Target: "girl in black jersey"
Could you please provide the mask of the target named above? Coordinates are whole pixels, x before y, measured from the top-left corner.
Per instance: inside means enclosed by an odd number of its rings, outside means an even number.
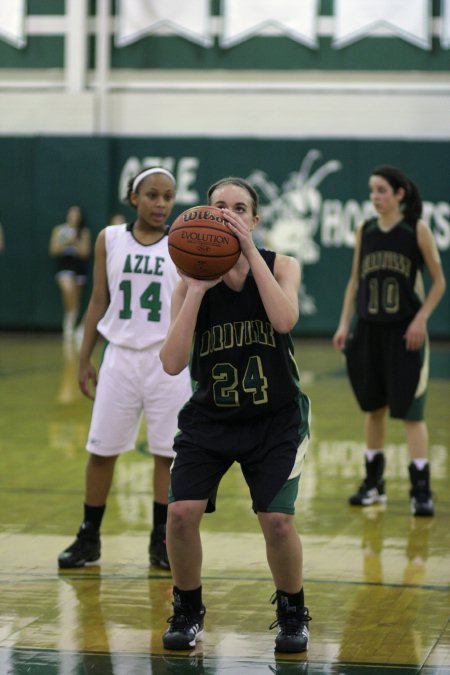
[[[299,652],[307,650],[309,613],[304,604],[302,573],[302,548],[294,523],[294,504],[309,437],[309,400],[301,391],[289,333],[298,320],[299,264],[294,258],[256,248],[251,234],[258,222],[258,199],[255,190],[243,179],[231,177],[215,183],[208,191],[209,204],[222,209],[231,230],[239,239],[242,252],[235,266],[219,280],[201,281],[183,276],[173,294],[171,326],[160,354],[164,369],[174,376],[188,364],[192,354],[191,373],[196,383],[193,396],[179,414],[179,432],[174,441],[176,456],[172,467],[167,532],[167,546],[174,583],[174,614],[162,641],[166,649],[191,649],[202,634],[205,610],[201,592],[201,564],[202,554],[199,527],[203,512],[214,511],[219,481],[235,461],[240,462],[265,539],[267,557],[276,588],[277,618],[278,633],[275,643],[276,651]]]
[[[424,408],[428,374],[427,320],[445,292],[445,280],[436,244],[429,227],[421,220],[422,202],[416,185],[398,168],[385,165],[374,169],[369,180],[370,197],[378,216],[363,223],[357,230],[352,271],[346,290],[339,326],[333,338],[334,347],[345,351],[349,378],[360,407],[367,413],[365,425],[366,447],[365,456],[366,476],[356,493],[349,498],[351,504],[364,506],[386,501],[385,486],[383,478],[385,463],[384,454],[385,418],[388,408],[391,417],[404,420],[408,448],[410,453],[411,513],[417,516],[433,516],[434,510],[430,486],[430,473],[428,461],[428,434],[424,416]],[[425,297],[421,270],[425,264],[431,278],[430,290]],[[349,335],[355,299],[357,320],[353,335]]]
[[[66,341],[71,341],[75,336],[75,329],[81,306],[82,293],[87,281],[88,262],[91,252],[91,238],[89,229],[84,225],[84,217],[81,207],[77,205],[73,205],[68,209],[65,223],[55,226],[52,230],[49,247],[49,254],[55,259],[56,279],[61,292],[63,307],[63,336]]]

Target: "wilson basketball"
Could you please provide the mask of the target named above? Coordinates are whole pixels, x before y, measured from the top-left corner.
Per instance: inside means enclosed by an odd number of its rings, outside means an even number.
[[[238,238],[231,232],[221,210],[210,206],[195,206],[181,213],[175,220],[170,228],[168,238],[169,253],[176,266],[185,274],[194,278],[207,280],[217,278],[232,268],[240,256],[240,246]]]

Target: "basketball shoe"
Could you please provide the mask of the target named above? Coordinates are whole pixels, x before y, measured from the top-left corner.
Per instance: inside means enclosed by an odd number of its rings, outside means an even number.
[[[271,629],[278,627],[278,632],[275,642],[275,652],[297,653],[306,651],[308,647],[309,634],[308,623],[311,619],[307,608],[305,607],[296,605],[290,606],[287,596],[279,591],[275,591],[271,601],[273,604],[277,603],[277,619],[268,627]]]
[[[196,646],[196,641],[201,639],[203,635],[204,622],[204,618],[206,611],[204,605],[199,612],[194,610],[190,605],[181,601],[181,597],[178,593],[174,593],[174,599],[173,603],[174,613],[167,621],[170,625],[163,637],[163,645],[165,649],[180,650],[188,650]]]
[[[386,503],[387,499],[385,492],[385,482],[382,477],[384,472],[385,464],[384,453],[377,453],[370,463],[365,457],[366,476],[356,492],[349,497],[349,503],[353,505],[368,506],[377,503]]]
[[[82,567],[86,565],[92,564],[100,558],[101,552],[100,532],[91,523],[87,522],[82,524],[74,542],[59,555],[58,560],[58,564],[60,568],[73,568]]]
[[[410,504],[412,516],[427,516],[429,517],[434,515],[434,508],[430,486],[430,473],[429,464],[425,465],[423,469],[419,470],[413,462],[408,467],[411,483],[410,496],[411,500]]]
[[[166,544],[166,526],[164,525],[157,526],[151,533],[149,548],[148,550],[149,554],[149,560],[150,564],[166,570],[170,570],[170,564],[168,558]]]

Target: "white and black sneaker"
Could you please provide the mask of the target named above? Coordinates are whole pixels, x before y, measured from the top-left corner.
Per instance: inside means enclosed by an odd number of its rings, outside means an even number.
[[[411,514],[414,516],[421,516],[430,517],[434,516],[434,506],[433,501],[431,497],[425,497],[421,495],[417,496],[412,495],[410,504]]]
[[[304,652],[308,649],[309,635],[308,624],[311,618],[307,607],[294,605],[290,607],[286,597],[277,592],[271,604],[277,603],[277,619],[268,627],[271,629],[278,627],[278,633],[275,642],[275,652],[296,653]]]
[[[361,483],[361,484],[356,492],[349,497],[349,502],[351,505],[368,506],[375,504],[385,504],[387,501],[387,497],[385,493],[385,484],[384,480],[379,481],[376,485],[371,485],[367,478]]]
[[[178,593],[174,593],[174,603],[173,601],[174,614],[166,621],[170,624],[163,636],[163,645],[165,649],[178,650],[188,650],[194,648],[197,641],[203,637],[204,619],[206,611],[204,605],[199,612],[195,611],[190,605],[182,602]]]

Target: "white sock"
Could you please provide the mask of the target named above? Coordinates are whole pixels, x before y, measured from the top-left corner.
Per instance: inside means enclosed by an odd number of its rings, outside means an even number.
[[[376,455],[384,452],[383,451],[382,449],[376,449],[374,450],[370,449],[366,449],[365,452],[365,457],[367,458],[368,462],[372,462]]]
[[[412,460],[412,463],[416,466],[419,471],[422,471],[424,468],[428,463],[428,459],[426,458],[417,458]]]

